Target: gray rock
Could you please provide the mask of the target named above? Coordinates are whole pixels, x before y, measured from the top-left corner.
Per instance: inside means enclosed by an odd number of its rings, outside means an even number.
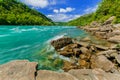
[[[39,70],[37,73],[37,75],[36,80],[78,80],[78,79],[71,75],[72,74],[64,73],[60,73],[52,71],[43,70]]]
[[[21,60],[23,61],[15,60],[17,61],[13,61],[2,65],[0,65],[0,80],[35,80],[35,75],[37,63],[35,62],[30,62],[26,60]]]

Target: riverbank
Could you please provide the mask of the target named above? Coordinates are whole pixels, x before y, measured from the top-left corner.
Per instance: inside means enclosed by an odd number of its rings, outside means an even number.
[[[101,69],[76,69],[76,70],[74,69],[67,72],[60,73],[52,71],[44,70],[39,70],[35,69],[37,68],[37,64],[39,63],[34,62],[30,62],[26,60],[16,60],[18,61],[14,61],[4,64],[5,65],[0,65],[0,80],[105,80],[103,79],[108,80],[119,80],[120,78],[120,74],[118,73],[108,73],[104,71]]]

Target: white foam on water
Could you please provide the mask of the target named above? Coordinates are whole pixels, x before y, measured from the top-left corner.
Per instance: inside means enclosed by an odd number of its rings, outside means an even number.
[[[25,46],[21,46],[10,49],[7,51],[0,52],[0,53],[4,53],[13,51],[26,48],[30,47],[30,45],[23,45]]]
[[[0,37],[5,37],[10,35],[8,34],[4,34],[6,35],[0,35]]]
[[[66,35],[68,34],[66,33],[65,33],[61,35],[58,35],[48,40],[47,43],[49,43],[53,40],[56,40],[62,38]]]

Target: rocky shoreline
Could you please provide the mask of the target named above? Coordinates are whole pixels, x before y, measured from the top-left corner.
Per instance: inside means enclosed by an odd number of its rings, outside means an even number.
[[[120,31],[119,24],[115,25],[112,24],[113,21],[115,17],[114,16],[110,18],[102,24],[96,22],[92,22],[89,26],[82,27],[78,27],[82,29],[101,40],[105,40],[106,42],[106,44],[97,44],[88,37],[83,38],[79,40],[74,39],[66,37],[60,38],[61,39],[51,41],[51,44],[55,49],[58,54],[63,56],[69,58],[69,60],[64,60],[62,69],[65,71],[61,73],[52,71],[44,70],[37,70],[37,62],[30,62],[26,60],[20,60],[14,61],[1,65],[0,66],[0,80],[120,80],[120,37]]]

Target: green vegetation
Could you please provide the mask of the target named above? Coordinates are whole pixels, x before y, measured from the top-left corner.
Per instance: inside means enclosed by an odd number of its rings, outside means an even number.
[[[47,17],[33,9],[30,9],[29,7],[22,3],[17,0],[0,0],[0,25],[52,25],[54,24],[52,20],[47,18]]]
[[[102,0],[102,1],[99,5],[97,11],[93,13],[84,15],[80,17],[79,18],[68,22],[67,25],[82,26],[90,24],[92,21],[97,21],[102,23],[103,22],[108,19],[108,18],[112,16],[116,16],[116,20],[115,18],[114,23],[120,23],[120,0]]]
[[[120,48],[120,44],[117,44],[116,48]]]

